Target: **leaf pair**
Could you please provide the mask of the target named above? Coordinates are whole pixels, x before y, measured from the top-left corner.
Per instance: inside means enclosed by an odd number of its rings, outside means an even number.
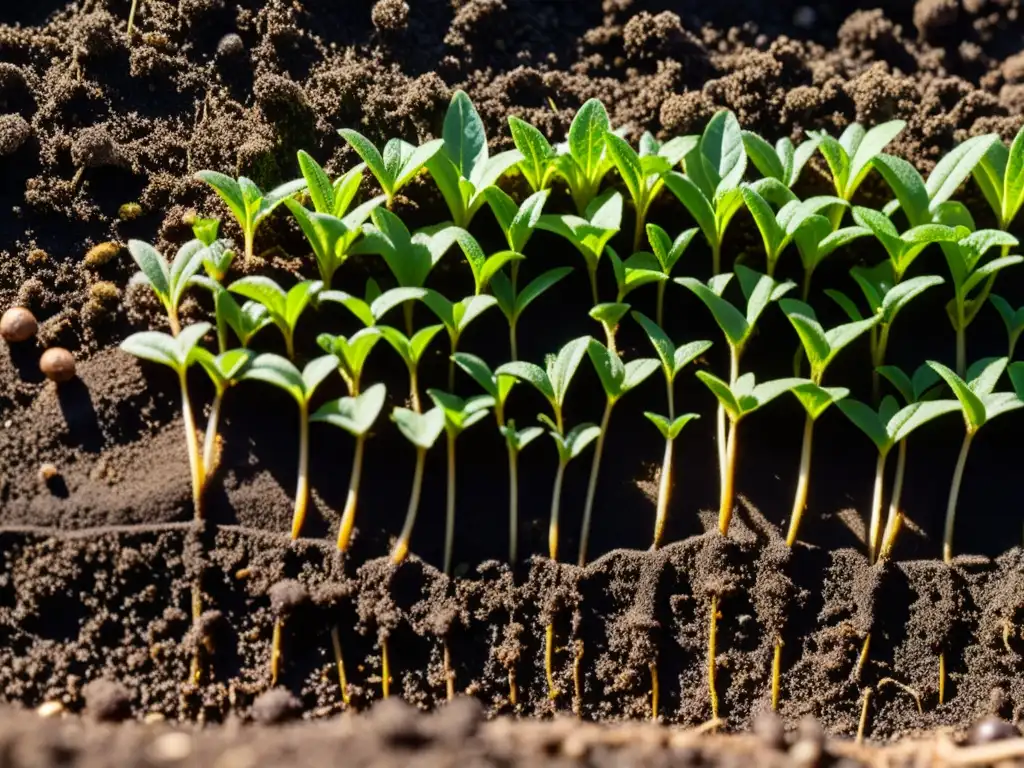
[[[968,230],[937,223],[925,223],[912,227],[900,234],[888,215],[867,208],[853,207],[853,218],[859,225],[868,229],[882,245],[888,255],[895,282],[900,282],[918,255],[929,245],[934,243],[955,242],[966,234]]]
[[[183,328],[176,337],[157,331],[148,331],[133,333],[119,345],[122,350],[139,358],[167,366],[182,376],[189,366],[199,358],[194,354],[198,344],[211,328],[208,322],[200,322]]]
[[[774,147],[757,134],[749,131],[741,131],[746,155],[764,177],[776,179],[788,188],[792,188],[796,183],[804,167],[817,148],[820,140],[813,136],[796,147],[788,137],[779,138]]]
[[[817,132],[809,131],[808,135],[818,142],[817,145],[829,166],[837,196],[846,201],[852,200],[854,194],[872,168],[872,162],[905,127],[905,122],[901,120],[892,120],[867,130],[858,123],[850,124],[837,140],[823,131]]]
[[[893,396],[885,396],[877,410],[857,400],[847,399],[837,405],[840,410],[874,443],[880,455],[886,455],[897,445],[919,427],[944,414],[956,411],[961,406],[954,400],[913,401],[901,409]]]
[[[809,383],[806,379],[793,377],[774,380],[757,384],[753,373],[744,374],[738,377],[735,384],[731,388],[728,383],[706,371],[697,371],[696,375],[715,396],[732,422],[737,423],[750,414],[797,386]]]
[[[779,259],[782,253],[808,219],[822,209],[834,204],[845,205],[843,199],[827,196],[815,197],[802,202],[794,199],[783,204],[776,213],[772,206],[751,186],[743,186],[741,190],[742,197],[750,212],[761,235],[765,251],[768,275],[773,276]]]
[[[997,217],[1000,229],[1007,230],[1024,205],[1024,127],[1017,134],[1008,150],[1001,140],[994,142],[973,170],[974,178]]]
[[[611,125],[605,106],[597,99],[590,99],[581,106],[571,123],[564,151],[558,154],[553,163],[556,170],[565,180],[575,203],[578,213],[583,214],[598,194],[603,178],[613,165],[607,150],[607,137],[611,130]]]
[[[440,139],[429,141],[417,147],[399,138],[392,138],[385,145],[382,153],[363,135],[352,129],[340,129],[339,134],[361,158],[378,182],[384,194],[389,207],[400,190],[413,179],[442,148],[444,141]]]
[[[968,372],[966,381],[949,368],[937,362],[931,361],[926,362],[949,386],[957,400],[963,415],[967,434],[972,435],[993,418],[1004,413],[1024,407],[1024,402],[1016,392],[995,392],[995,387],[1007,367],[1007,358],[981,360],[974,364]],[[1013,380],[1015,386],[1023,383],[1018,372]]]
[[[619,355],[595,339],[589,339],[587,351],[604,390],[609,403],[614,403],[645,380],[660,367],[660,361],[650,358],[638,359],[623,363]]]
[[[288,358],[295,359],[294,334],[300,317],[321,290],[323,284],[319,281],[302,281],[286,291],[270,278],[263,276],[250,276],[239,279],[228,286],[228,290],[257,302],[267,309],[270,321],[276,325],[284,337]]]
[[[869,318],[840,325],[826,332],[812,309],[807,303],[793,299],[781,299],[779,303],[799,336],[811,368],[811,379],[814,384],[820,384],[826,370],[839,352],[859,336],[881,321],[881,315],[874,315]]]
[[[375,327],[369,327],[360,330],[348,337],[340,335],[320,334],[317,338],[317,343],[324,352],[335,357],[339,371],[351,395],[359,394],[362,373],[368,356],[382,336],[379,329]]]
[[[569,386],[588,350],[590,337],[584,336],[570,341],[555,355],[548,355],[544,368],[531,363],[518,361],[504,364],[495,371],[498,376],[508,375],[530,384],[547,399],[554,413],[554,429],[562,435],[564,429],[562,415],[565,397]]]
[[[383,208],[375,208],[371,214],[372,224],[363,227],[364,237],[352,248],[352,253],[381,255],[400,287],[422,287],[432,270],[458,238],[462,230],[451,225],[429,228],[411,233],[398,216]]]
[[[149,285],[164,307],[167,313],[172,334],[177,335],[179,329],[178,310],[185,291],[189,286],[193,278],[202,267],[207,248],[202,241],[195,239],[182,246],[176,254],[174,260],[170,263],[152,246],[140,240],[129,240],[128,245],[129,252],[141,271],[132,278],[132,282]]]
[[[499,308],[509,322],[512,360],[516,360],[518,351],[516,330],[520,316],[531,303],[572,272],[572,267],[559,267],[544,272],[518,291],[509,278],[499,272],[492,278],[491,289]]]

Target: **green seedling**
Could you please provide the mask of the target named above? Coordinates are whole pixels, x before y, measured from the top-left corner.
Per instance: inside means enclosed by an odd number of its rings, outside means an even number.
[[[997,218],[999,229],[1007,230],[1013,222],[1024,204],[1024,127],[1022,127],[1008,149],[1002,141],[994,142],[973,170],[974,177]]]
[[[331,355],[324,355],[309,362],[301,372],[290,360],[275,354],[263,353],[254,357],[242,375],[242,379],[260,381],[278,387],[291,395],[298,405],[300,427],[298,473],[291,532],[291,539],[299,538],[306,514],[309,492],[308,466],[309,462],[309,404],[317,389],[336,366],[336,359]]]
[[[243,233],[244,241],[244,260],[246,265],[250,264],[254,254],[254,240],[257,228],[275,209],[287,199],[304,190],[307,183],[305,179],[298,179],[281,185],[270,191],[265,193],[252,181],[245,177],[240,177],[236,180],[224,174],[209,170],[202,170],[195,174],[196,178],[210,185],[222,199],[236,220]]]
[[[603,179],[613,165],[607,149],[606,137],[611,130],[610,120],[603,104],[597,99],[590,99],[580,107],[571,124],[564,152],[559,154],[554,161],[555,168],[566,182],[579,214],[583,215],[598,195]]]
[[[686,175],[673,171],[664,176],[665,184],[687,209],[700,228],[712,251],[712,271],[715,276],[721,271],[721,246],[728,224],[743,204],[740,186],[746,167],[747,157],[739,124],[732,112],[722,109],[711,118],[696,146],[688,152],[684,159]]]
[[[399,355],[406,364],[409,376],[410,388],[410,403],[414,412],[421,413],[418,380],[418,367],[422,357],[433,338],[445,327],[439,324],[426,327],[418,331],[409,338],[399,330],[388,326],[377,326],[381,335]]]
[[[872,162],[905,127],[905,122],[901,120],[892,120],[867,130],[857,122],[848,126],[837,140],[823,131],[817,132],[809,131],[808,135],[815,140],[830,169],[836,195],[849,203],[857,190],[872,168]],[[844,209],[835,208],[832,220],[833,230],[838,228]]]
[[[539,229],[546,230],[564,238],[574,245],[584,258],[590,283],[593,303],[598,303],[597,271],[600,259],[612,237],[620,231],[622,220],[623,200],[621,194],[615,191],[610,190],[592,200],[582,216],[567,214],[545,214],[540,217],[537,225]]]
[[[764,177],[775,179],[788,188],[792,188],[797,182],[804,167],[819,145],[820,139],[813,136],[796,147],[788,137],[779,138],[774,147],[756,133],[744,130],[741,133],[745,150],[749,159]]]
[[[910,163],[903,159],[884,154],[877,154],[871,161],[897,197],[883,208],[883,213],[890,216],[897,210],[902,209],[910,226],[914,227],[937,221],[943,207],[959,187],[969,176],[994,143],[998,142],[998,134],[989,134],[971,138],[957,146],[943,157],[936,165],[926,181]]]
[[[449,208],[454,224],[465,229],[485,201],[485,190],[494,185],[503,174],[524,158],[518,149],[509,150],[490,157],[483,123],[468,96],[461,90],[454,93],[444,121],[442,147],[426,164]]]
[[[353,247],[362,234],[362,226],[374,209],[383,202],[383,196],[369,200],[346,214],[347,204],[339,214],[309,211],[293,198],[284,201],[299,225],[311,246],[321,279],[325,286],[330,286],[336,271],[348,258]],[[338,200],[326,199],[321,202],[337,209],[341,206]]]
[[[346,216],[350,206],[358,192],[363,177],[364,165],[357,165],[332,182],[325,171],[314,158],[303,150],[299,150],[297,155],[300,171],[306,182],[306,191],[315,212],[339,218]],[[380,204],[380,198],[374,198],[370,208]],[[368,208],[363,220],[370,214]]]
[[[204,243],[206,249],[202,257],[202,267],[208,278],[220,284],[224,281],[236,255],[231,242],[227,240],[214,238],[211,242],[207,242],[210,233],[201,232],[201,222],[213,222],[214,226],[219,226],[219,219],[207,219],[196,223],[193,227],[194,233],[199,240]]]
[[[317,343],[325,353],[332,355],[336,358],[339,372],[346,385],[350,396],[355,397],[361,394],[361,380],[364,367],[369,354],[382,337],[379,329],[374,327],[360,329],[349,337],[339,335],[321,334],[317,336]]]
[[[437,389],[430,389],[426,392],[444,415],[447,438],[447,478],[444,571],[446,575],[451,575],[455,524],[456,502],[456,442],[459,435],[466,429],[483,419],[495,404],[494,398],[489,395],[479,395],[464,399]]]
[[[488,256],[475,238],[468,232],[462,230],[457,233],[456,239],[469,265],[474,279],[474,293],[479,296],[486,291],[492,278],[508,264],[513,264],[525,258],[522,253],[512,250],[502,250]]]
[[[534,192],[548,191],[552,181],[558,170],[556,162],[557,153],[542,132],[528,122],[510,115],[508,122],[513,142],[523,158],[518,164],[518,169]]]
[[[315,300],[323,285],[320,281],[303,281],[293,286],[286,292],[271,278],[263,276],[248,276],[235,281],[227,287],[231,292],[236,293],[260,304],[267,309],[270,320],[281,332],[285,342],[287,358],[295,360],[294,337],[296,326],[304,311]]]
[[[361,158],[376,179],[384,193],[388,209],[392,206],[395,197],[403,187],[411,181],[443,147],[444,140],[436,139],[419,146],[415,146],[399,138],[392,138],[385,145],[382,154],[370,141],[357,131],[350,129],[340,129],[339,134]]]
[[[779,299],[796,286],[791,281],[781,282],[738,264],[735,273],[746,301],[745,314],[721,295],[733,276],[729,273],[712,277],[706,284],[690,277],[676,278],[675,282],[687,288],[697,295],[709,309],[723,333],[730,350],[730,371],[728,381],[729,386],[734,386],[739,376],[739,365],[742,354],[754,331],[758,320],[768,304]],[[721,483],[724,495],[726,481],[727,453],[726,414],[725,407],[720,404],[717,415],[717,438]]]
[[[926,247],[934,243],[955,242],[964,236],[964,232],[956,228],[936,223],[926,223],[912,227],[903,233],[899,233],[889,217],[879,212],[858,206],[853,209],[853,217],[857,224],[870,230],[886,251],[892,268],[894,283],[900,283],[913,262]]]
[[[1016,392],[994,392],[995,387],[1007,366],[1007,358],[1000,359],[980,361],[973,366],[967,381],[942,364],[932,361],[927,362],[947,383],[958,401],[965,422],[965,435],[952,478],[946,513],[943,544],[943,559],[949,564],[953,560],[953,538],[958,497],[968,454],[972,441],[978,430],[996,416],[1024,407],[1024,402]],[[1014,382],[1015,386],[1021,383],[1019,378]]]
[[[1015,309],[1001,296],[994,294],[989,294],[989,301],[996,309],[1003,321],[1007,331],[1008,339],[1008,359],[1012,361],[1017,343],[1024,328],[1024,307]]]
[[[197,218],[192,223],[191,228],[193,232],[194,238],[200,240],[205,246],[209,246],[218,240],[219,235],[220,219],[216,218]]]
[[[310,421],[329,424],[345,430],[355,438],[355,444],[349,488],[340,524],[336,547],[341,551],[347,551],[354,527],[366,440],[383,407],[386,395],[386,388],[384,384],[378,383],[367,388],[365,392],[331,401],[323,405],[310,417]]]
[[[844,227],[834,231],[829,220],[823,216],[816,214],[805,218],[797,228],[793,236],[803,268],[803,276],[801,296],[805,302],[809,300],[813,275],[818,266],[830,255],[840,248],[870,233],[869,229],[859,226]]]
[[[733,511],[734,487],[738,450],[738,426],[743,419],[767,404],[772,400],[799,385],[808,383],[806,379],[796,378],[785,378],[756,384],[753,372],[738,377],[733,385],[705,371],[697,371],[696,375],[717,398],[729,420],[729,431],[726,452],[726,461],[722,479],[719,515],[719,530],[722,535],[727,535]]]
[[[709,341],[691,342],[677,348],[661,327],[640,312],[633,312],[632,316],[643,328],[656,352],[666,381],[667,405],[667,417],[646,411],[645,416],[658,428],[666,442],[660,478],[659,490],[652,548],[657,548],[661,540],[668,511],[672,486],[673,446],[676,439],[688,422],[700,417],[696,414],[690,413],[675,416],[674,380],[685,366],[705,353],[713,344]]]
[[[137,240],[129,240],[128,245],[129,252],[141,271],[135,274],[132,279],[132,284],[145,284],[149,286],[165,308],[172,336],[177,336],[180,330],[179,307],[185,291],[190,285],[194,276],[201,269],[206,246],[199,240],[190,241],[180,248],[170,264],[155,248],[147,243]]]
[[[204,436],[202,463],[204,470],[204,485],[208,485],[216,471],[219,461],[217,442],[220,416],[223,399],[229,388],[237,383],[254,356],[252,351],[245,349],[234,349],[216,355],[197,345],[192,351],[193,359],[203,367],[214,386],[215,395],[211,407]]]
[[[185,327],[175,337],[155,330],[132,334],[121,343],[120,349],[142,359],[168,366],[177,374],[181,391],[183,418],[192,483],[192,494],[195,519],[203,519],[202,495],[205,484],[205,470],[199,444],[194,415],[187,387],[187,370],[195,359],[194,351],[202,338],[211,328],[209,323],[202,322]]]
[[[402,562],[408,554],[411,537],[420,501],[426,456],[445,428],[445,413],[439,408],[435,407],[425,414],[403,408],[395,408],[391,417],[407,440],[416,448],[417,456],[407,513],[402,531],[392,550],[392,561],[397,564]]]
[[[578,566],[583,567],[586,563],[587,549],[593,508],[604,445],[613,409],[622,397],[645,380],[660,367],[659,360],[649,358],[630,361],[624,364],[616,351],[592,339],[588,343],[587,351],[600,380],[606,396],[606,403],[600,426],[600,433],[597,438],[583,515],[579,547]]]
[[[521,206],[517,205],[513,199],[497,186],[486,189],[486,199],[505,237],[509,251],[522,254],[537,227],[549,194],[547,189],[535,193],[525,200]],[[517,286],[519,260],[512,260],[511,265],[512,286]]]
[[[491,280],[491,289],[500,309],[508,322],[511,360],[516,361],[518,356],[517,325],[521,315],[529,305],[565,277],[572,272],[572,267],[561,267],[546,271],[527,284],[522,290],[518,291],[514,282],[501,273],[496,274]]]
[[[817,419],[831,403],[840,400],[848,394],[848,390],[822,387],[822,380],[827,369],[841,350],[881,321],[881,316],[877,314],[869,318],[840,325],[826,332],[811,307],[805,303],[794,299],[781,299],[779,303],[798,335],[810,365],[810,384],[794,387],[794,392],[807,412],[803,436],[798,483],[787,536],[787,545],[792,547],[796,541],[798,531],[806,505],[809,488],[813,434],[814,425]]]
[[[672,272],[690,244],[697,232],[697,228],[686,229],[673,241],[661,226],[654,224],[648,224],[646,230],[649,244],[654,255],[666,280],[659,282],[657,288],[656,322],[660,327],[663,323],[664,315],[664,298],[667,279],[672,277]]]
[[[639,251],[644,237],[646,221],[650,206],[664,186],[663,176],[679,163],[685,155],[699,143],[697,137],[679,137],[661,146],[648,132],[641,141],[640,152],[635,151],[624,139],[609,131],[605,137],[607,155],[618,172],[634,204],[635,220],[633,251]]]
[[[802,202],[794,199],[787,202],[776,212],[767,201],[751,186],[743,186],[740,190],[743,200],[748,208],[762,237],[766,258],[766,271],[769,277],[773,277],[779,259],[783,251],[793,240],[798,230],[808,219],[822,209],[831,205],[842,207],[847,204],[842,199],[828,196],[815,197]]]
[[[405,287],[393,288],[383,292],[375,280],[371,277],[367,282],[363,299],[340,290],[323,290],[316,296],[318,304],[326,301],[339,304],[348,310],[367,328],[376,326],[390,311],[399,306],[415,300],[422,300],[427,294],[427,289],[423,288]]]
[[[647,252],[635,253],[623,262],[609,245],[607,249],[612,265],[617,287],[616,301],[612,303],[602,303],[595,306],[589,312],[591,317],[601,323],[606,335],[606,343],[609,349],[616,350],[616,336],[619,323],[631,307],[625,300],[628,295],[637,288],[653,283],[662,284],[668,279],[655,256]]]
[[[605,333],[606,344],[611,351],[616,351],[616,338],[617,330],[622,318],[630,311],[631,305],[621,302],[601,303],[591,308],[588,313],[590,317],[600,323]]]
[[[468,326],[484,312],[497,304],[495,297],[486,295],[476,295],[465,298],[457,302],[452,302],[436,291],[428,289],[423,301],[443,324],[449,336],[451,355],[457,353],[461,336]],[[454,389],[455,367],[454,360],[449,360],[448,389]]]

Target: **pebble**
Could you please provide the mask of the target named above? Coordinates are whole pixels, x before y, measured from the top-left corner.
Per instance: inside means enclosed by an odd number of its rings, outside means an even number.
[[[75,359],[72,353],[66,349],[59,347],[53,347],[45,351],[40,358],[40,370],[47,378],[58,383],[66,383],[75,377]]]
[[[127,688],[119,682],[101,678],[92,681],[85,686],[83,690],[86,706],[86,712],[96,720],[115,722],[127,719],[131,713],[131,705],[130,694]]]
[[[10,343],[18,343],[27,341],[36,335],[38,324],[36,319],[29,309],[22,307],[11,307],[0,318],[0,337]]]
[[[969,744],[982,744],[1020,736],[1018,729],[1012,724],[1000,718],[993,716],[987,716],[976,722],[968,733],[967,739]]]
[[[766,747],[775,750],[782,750],[785,746],[785,727],[783,722],[777,714],[771,711],[764,711],[757,716],[753,723],[753,732]]]

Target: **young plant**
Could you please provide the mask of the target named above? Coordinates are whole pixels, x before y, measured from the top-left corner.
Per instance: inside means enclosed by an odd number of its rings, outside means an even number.
[[[514,282],[501,273],[496,274],[491,280],[491,289],[501,311],[508,321],[511,359],[515,362],[518,358],[517,325],[521,315],[529,305],[565,277],[572,272],[572,267],[561,267],[546,271],[527,284],[522,290],[518,291]]]
[[[582,216],[567,214],[545,214],[540,217],[537,225],[539,229],[551,232],[564,238],[574,245],[584,258],[590,283],[593,303],[598,303],[597,270],[601,256],[610,240],[621,229],[623,202],[621,194],[615,191],[611,190],[592,200]]]
[[[403,408],[395,408],[391,417],[407,440],[416,448],[417,456],[407,513],[402,531],[392,550],[392,561],[397,564],[402,562],[408,554],[411,537],[420,501],[426,456],[445,428],[445,413],[439,408],[435,407],[425,414]]]
[[[382,196],[368,201],[346,214],[344,209],[338,214],[307,210],[295,199],[287,199],[285,203],[302,230],[311,246],[321,279],[325,286],[330,286],[336,271],[348,258],[354,245],[362,234],[362,226],[373,210],[383,202]],[[340,207],[339,202],[331,198],[321,200],[320,204]],[[329,187],[317,194],[314,200],[320,199],[322,194],[330,191]]]
[[[1003,321],[1007,331],[1008,339],[1008,359],[1012,361],[1017,343],[1024,328],[1024,307],[1015,309],[1002,297],[995,294],[989,294],[989,301],[996,309]]]
[[[354,167],[332,182],[325,171],[314,158],[303,150],[299,150],[297,155],[300,171],[306,182],[306,191],[315,212],[338,218],[344,218],[357,193],[362,181],[364,166],[360,165]],[[368,206],[363,221],[369,215],[369,211],[381,203],[382,198],[377,197],[363,205]]]
[[[496,402],[490,395],[479,395],[464,399],[437,389],[428,389],[428,394],[437,407],[441,409],[444,415],[447,438],[447,480],[444,566],[443,570],[446,575],[451,575],[456,507],[456,440],[463,431],[484,418]]]
[[[609,258],[612,264],[617,287],[616,302],[598,304],[591,308],[589,315],[602,324],[606,338],[606,343],[609,349],[616,352],[616,337],[618,326],[621,320],[630,309],[630,304],[625,303],[625,299],[633,290],[651,283],[663,284],[667,278],[655,256],[647,252],[639,252],[622,261],[612,248],[608,245]]]
[[[686,229],[673,241],[661,226],[654,224],[648,224],[646,230],[649,244],[654,255],[666,280],[660,281],[657,287],[656,322],[659,326],[663,325],[665,288],[674,268],[685,252],[697,232],[697,228]]]
[[[291,395],[298,405],[300,434],[297,482],[291,531],[291,539],[299,538],[307,510],[309,491],[308,469],[309,459],[309,404],[318,387],[336,366],[336,359],[331,355],[324,355],[309,362],[301,372],[291,361],[276,354],[264,353],[254,357],[242,375],[242,379],[260,381],[276,386]]]
[[[600,426],[600,433],[597,439],[583,515],[579,547],[578,566],[583,567],[586,563],[586,559],[592,513],[603,450],[613,408],[622,397],[641,383],[659,368],[659,361],[651,358],[633,360],[624,364],[616,351],[607,347],[592,338],[588,343],[587,351],[600,380],[606,396],[606,404]]]
[[[926,223],[912,227],[903,233],[899,233],[889,217],[877,211],[857,206],[853,211],[853,217],[857,224],[870,230],[886,251],[891,265],[894,284],[902,281],[908,269],[920,253],[929,245],[934,243],[955,242],[965,234],[956,228],[937,223]]]
[[[487,289],[492,278],[503,269],[506,264],[518,262],[525,258],[522,253],[512,250],[502,250],[488,256],[475,238],[468,231],[462,230],[457,232],[456,239],[470,267],[474,280],[474,291],[475,295],[483,294]]]
[[[252,261],[254,250],[254,240],[257,228],[275,209],[287,199],[304,190],[307,183],[305,179],[298,179],[281,185],[265,194],[253,181],[245,177],[240,177],[236,180],[224,174],[209,170],[202,170],[195,174],[196,178],[210,185],[222,199],[236,220],[243,233],[244,241],[244,261],[247,266]]]
[[[957,400],[964,417],[965,435],[952,478],[946,513],[943,544],[943,557],[946,563],[952,563],[952,546],[958,497],[968,454],[972,441],[978,430],[992,419],[1001,414],[1024,407],[1024,401],[1014,392],[993,392],[1007,365],[1007,358],[979,361],[972,368],[968,382],[944,365],[933,361],[926,363],[946,381]]]
[[[191,284],[194,276],[202,267],[206,246],[197,238],[182,246],[175,255],[173,262],[169,263],[157,250],[147,243],[137,240],[129,240],[128,245],[129,252],[141,271],[132,277],[132,283],[149,285],[166,310],[172,336],[177,336],[180,330],[179,307],[185,291]]]
[[[374,326],[360,330],[348,337],[340,335],[320,334],[317,338],[317,343],[324,352],[335,357],[340,375],[345,383],[350,396],[355,397],[361,394],[361,380],[364,367],[369,354],[382,337],[380,330]]]
[[[445,142],[441,139],[431,140],[420,146],[415,146],[399,138],[392,138],[385,145],[382,154],[370,141],[357,131],[350,129],[342,129],[337,132],[360,157],[376,179],[385,195],[386,205],[390,209],[398,192],[417,175],[442,148]]]
[[[846,205],[842,199],[826,196],[811,198],[803,202],[793,199],[783,204],[777,212],[771,206],[755,189],[749,186],[743,186],[740,190],[743,200],[748,208],[762,237],[766,258],[766,271],[769,277],[773,277],[779,259],[783,251],[793,240],[798,230],[810,216],[814,215],[822,208],[834,205],[841,207]]]
[[[293,286],[286,292],[273,279],[263,276],[249,276],[236,280],[227,289],[262,305],[267,310],[270,320],[281,332],[285,342],[287,358],[295,360],[294,337],[296,327],[301,316],[307,307],[313,302],[324,285],[319,281],[303,281]]]
[[[203,367],[214,386],[215,395],[212,403],[204,436],[202,463],[204,470],[204,485],[208,485],[216,470],[219,462],[217,443],[220,415],[223,399],[228,389],[240,380],[245,369],[255,354],[247,349],[234,349],[215,355],[201,347],[195,346],[192,351],[192,358]]]
[[[683,158],[686,175],[673,171],[664,176],[665,184],[687,209],[700,228],[712,251],[712,271],[715,276],[721,271],[721,254],[722,242],[729,222],[743,204],[740,186],[746,167],[747,157],[739,124],[732,112],[723,110],[716,113],[708,123],[697,145]]]
[[[823,328],[811,307],[805,303],[794,299],[783,299],[778,303],[798,334],[810,366],[810,384],[794,387],[794,392],[807,412],[804,429],[798,482],[787,537],[787,545],[792,547],[796,541],[799,527],[806,505],[809,488],[813,434],[814,425],[817,419],[831,403],[841,399],[848,394],[848,390],[822,387],[822,379],[828,367],[842,349],[880,322],[881,316],[876,314],[869,318],[840,325],[828,331]]]
[[[523,254],[528,243],[537,227],[549,194],[547,189],[535,193],[525,200],[521,206],[517,205],[513,199],[497,186],[486,189],[486,199],[505,237],[509,250],[516,253]],[[511,265],[512,284],[516,287],[520,260],[512,260]]]
[[[424,299],[428,289],[411,287],[398,287],[382,292],[378,284],[373,278],[368,278],[363,298],[338,290],[323,290],[316,297],[318,304],[326,301],[339,304],[349,310],[367,329],[376,326],[391,310],[407,302]]]
[[[526,181],[534,192],[549,191],[552,180],[557,173],[557,153],[542,132],[528,122],[514,116],[508,116],[508,122],[514,145],[522,155],[518,168]]]
[[[410,338],[397,329],[387,326],[378,326],[378,330],[383,338],[390,344],[406,364],[409,376],[410,388],[410,403],[414,412],[421,413],[418,380],[418,366],[422,357],[433,338],[442,330],[443,326],[439,324],[426,327],[418,331]]]
[[[999,229],[1007,230],[1015,219],[1024,204],[1024,127],[1022,127],[1008,149],[1002,141],[994,141],[973,170],[974,178],[996,216]]]
[[[355,445],[348,493],[340,524],[336,547],[341,551],[347,551],[353,531],[362,471],[365,442],[383,407],[386,395],[386,388],[383,382],[369,386],[366,391],[353,396],[343,397],[324,404],[310,417],[310,421],[329,424],[345,430],[355,438]]]
[[[201,322],[186,327],[176,336],[154,331],[139,332],[131,335],[121,343],[120,349],[142,359],[168,366],[177,374],[181,391],[183,418],[192,484],[192,494],[195,519],[203,519],[202,495],[205,484],[205,470],[200,450],[195,421],[187,386],[187,370],[195,359],[194,351],[202,338],[211,328],[209,323]]]
[[[484,312],[497,304],[495,297],[486,295],[476,295],[465,298],[457,302],[452,302],[436,291],[429,288],[422,300],[443,324],[449,335],[451,355],[457,353],[461,336],[467,327]],[[455,369],[455,360],[449,359],[448,384],[449,389],[454,389]]]
[[[193,224],[193,231],[195,238],[201,241],[206,247],[202,257],[202,267],[210,279],[220,284],[224,281],[236,254],[233,248],[233,243],[229,240],[217,238],[217,232],[220,223],[218,219],[201,219]]]
[[[483,123],[469,97],[461,90],[454,93],[444,121],[442,148],[425,163],[448,206],[456,226],[466,228],[485,201],[485,189],[495,185],[500,177],[523,158],[519,150],[509,150],[490,157]]]
[[[567,153],[559,155],[554,162],[557,171],[566,182],[579,214],[583,215],[597,196],[604,177],[613,166],[608,152],[606,139],[612,127],[604,105],[597,99],[590,99],[581,106],[571,123],[567,141]]]
[[[745,130],[741,132],[745,150],[749,159],[764,177],[776,179],[786,187],[791,188],[796,184],[804,167],[819,145],[820,139],[812,136],[796,147],[788,137],[779,138],[774,147],[757,134]]]
[[[641,313],[633,311],[632,315],[645,331],[658,357],[666,381],[667,403],[667,417],[645,411],[645,416],[658,428],[666,442],[660,478],[659,491],[652,549],[659,546],[667,517],[672,485],[673,443],[686,424],[700,416],[693,413],[683,414],[677,417],[675,413],[674,381],[685,366],[706,352],[713,344],[709,341],[691,342],[677,348],[660,326]]]
[[[860,226],[854,226],[833,230],[830,221],[823,216],[814,214],[803,220],[797,228],[793,236],[803,268],[803,276],[801,297],[805,302],[809,300],[813,274],[822,261],[838,249],[861,237],[870,234],[869,230]]]

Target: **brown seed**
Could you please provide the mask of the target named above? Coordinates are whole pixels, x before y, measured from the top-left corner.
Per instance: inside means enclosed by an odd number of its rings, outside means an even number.
[[[12,307],[6,311],[0,319],[0,337],[10,343],[24,342],[32,338],[36,333],[38,325],[34,316],[31,311],[23,307]]]
[[[97,245],[91,248],[86,254],[83,261],[86,266],[91,267],[99,267],[111,261],[121,250],[121,244],[109,241]]]
[[[51,380],[60,383],[70,381],[75,375],[75,360],[73,354],[64,348],[54,347],[45,351],[40,359],[40,369],[45,376]]]

